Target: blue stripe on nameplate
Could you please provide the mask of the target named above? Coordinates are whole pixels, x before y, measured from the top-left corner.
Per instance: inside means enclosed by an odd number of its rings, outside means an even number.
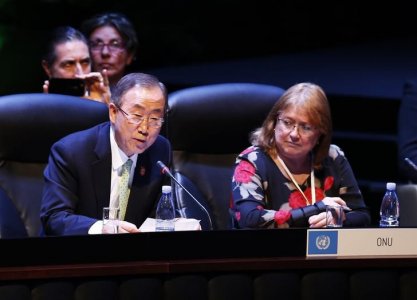
[[[327,230],[308,231],[308,255],[337,255],[338,243],[338,230],[331,230],[325,229]]]

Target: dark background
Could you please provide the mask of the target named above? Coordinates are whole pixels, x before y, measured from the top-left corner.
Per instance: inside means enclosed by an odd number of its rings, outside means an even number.
[[[313,1],[287,0],[279,1],[214,0],[208,1],[188,0],[154,0],[150,1],[136,0],[46,0],[40,1],[0,0],[0,65],[2,69],[0,80],[0,95],[21,92],[40,92],[42,83],[45,78],[40,63],[46,33],[57,25],[71,25],[78,28],[82,20],[96,13],[111,10],[123,12],[129,17],[136,27],[140,43],[137,59],[130,70],[143,71],[154,68],[182,66],[194,63],[221,61],[290,53],[329,47],[349,45],[395,37],[415,36],[415,11],[404,1],[392,1],[386,4],[372,1],[334,1],[330,4]]]

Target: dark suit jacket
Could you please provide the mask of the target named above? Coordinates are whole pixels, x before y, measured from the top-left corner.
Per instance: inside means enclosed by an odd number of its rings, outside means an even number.
[[[417,170],[405,162],[404,159],[408,158],[416,164],[417,164],[417,78],[406,81],[404,86],[402,98],[398,116],[398,151],[400,175],[405,179],[417,183]]]
[[[111,151],[109,134],[110,130],[110,123],[106,122],[89,129],[71,134],[63,138],[52,146],[48,164],[44,172],[45,183],[40,215],[43,226],[44,234],[51,235],[87,234],[91,225],[102,218],[102,208],[109,205],[110,195],[111,169]],[[162,185],[166,183],[166,179],[157,165],[158,159],[170,166],[171,158],[171,147],[169,141],[160,135],[151,147],[138,156],[126,213],[125,220],[135,224],[139,227],[147,217],[153,216],[156,203],[161,192]]]

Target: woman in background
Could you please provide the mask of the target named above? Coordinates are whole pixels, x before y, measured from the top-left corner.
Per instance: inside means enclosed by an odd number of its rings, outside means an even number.
[[[111,90],[115,85],[127,72],[128,66],[132,63],[135,58],[138,45],[137,35],[133,25],[126,16],[120,13],[111,12],[98,14],[84,21],[81,26],[81,30],[85,35],[89,41],[89,45],[92,61],[92,66],[93,70],[107,76]]]

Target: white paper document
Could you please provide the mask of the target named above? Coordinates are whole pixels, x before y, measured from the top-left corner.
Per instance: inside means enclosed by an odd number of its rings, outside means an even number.
[[[176,218],[175,221],[175,231],[192,231],[201,230],[200,221],[195,219],[189,218]],[[154,218],[147,218],[144,223],[140,226],[139,230],[142,232],[154,232],[155,230],[155,223],[156,223]]]

